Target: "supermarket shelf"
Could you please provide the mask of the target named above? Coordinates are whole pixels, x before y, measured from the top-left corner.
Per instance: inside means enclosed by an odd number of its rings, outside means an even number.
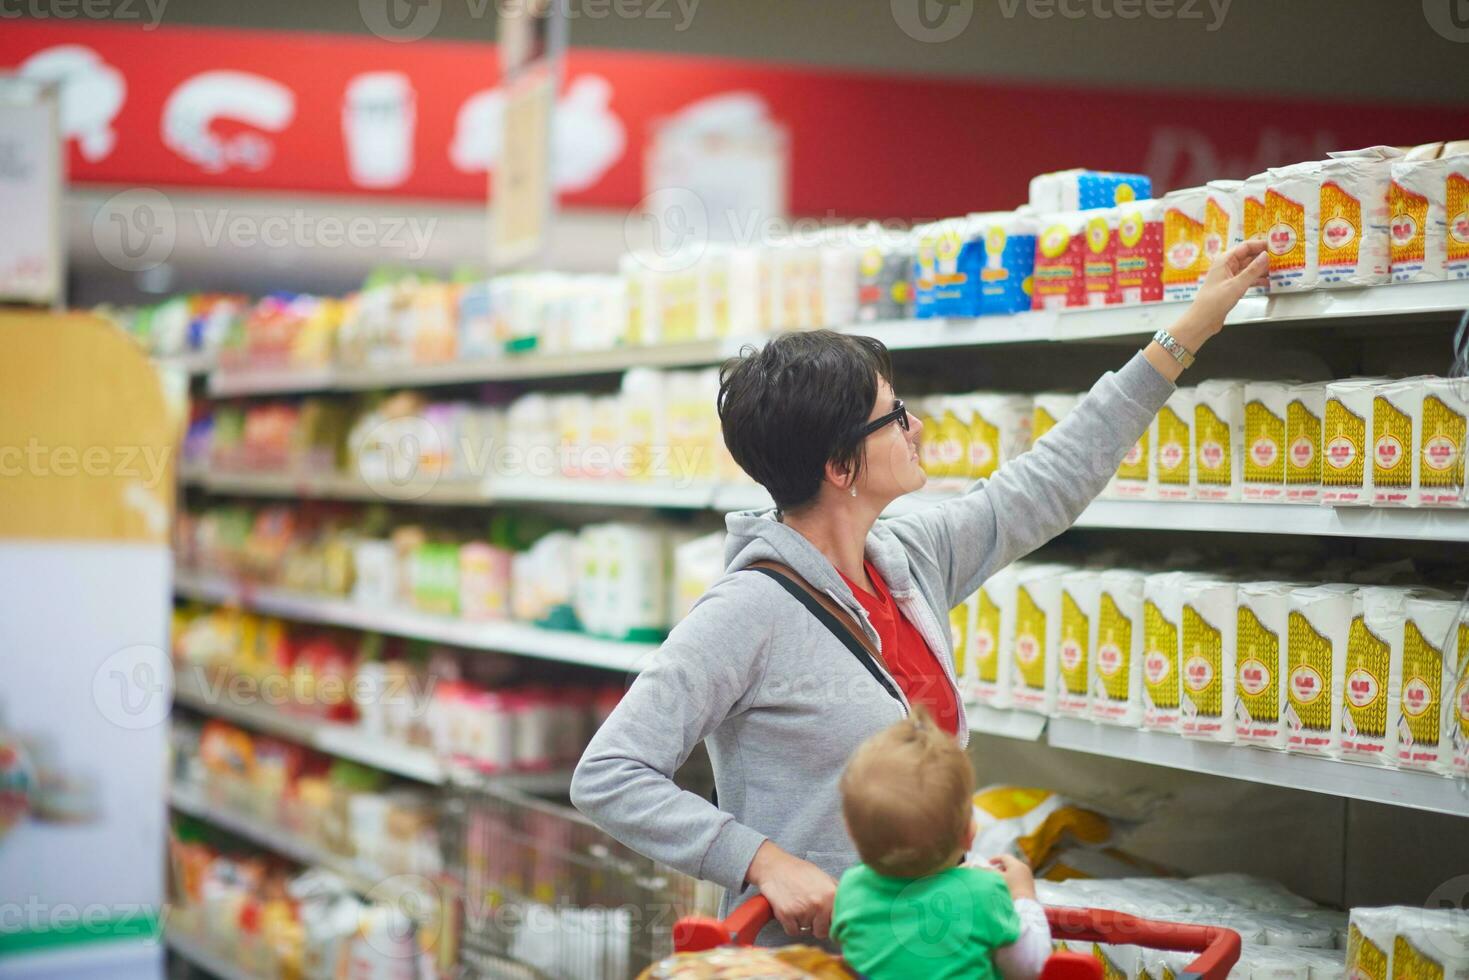
[[[228,699],[229,684],[222,684],[217,696],[213,696],[200,668],[179,671],[174,678],[174,701],[199,712],[230,721],[256,731],[278,736],[332,755],[421,782],[441,785],[446,779],[445,770],[432,750],[410,745],[367,732],[358,726],[290,715],[266,704],[237,703]]]
[[[346,600],[298,593],[274,588],[260,588],[220,576],[207,576],[175,571],[175,594],[206,602],[241,605],[258,612],[306,622],[320,623],[438,642],[473,649],[495,651],[627,672],[637,671],[644,660],[657,648],[657,644],[606,640],[575,632],[546,629],[522,623],[465,621],[411,611],[360,605]]]
[[[395,501],[422,504],[458,505],[487,504],[491,498],[482,485],[475,481],[446,480],[440,481],[415,481],[400,487],[389,482],[370,484],[362,479],[340,475],[213,471],[204,470],[193,473],[190,482],[215,493],[267,497],[328,499],[358,501]]]
[[[670,368],[711,365],[735,354],[744,343],[760,343],[759,337],[552,354],[525,353],[484,360],[360,369],[337,368],[308,371],[214,370],[209,375],[209,394],[220,396],[424,386],[612,374],[637,366]],[[879,337],[893,350],[935,349],[1035,342],[1066,342],[1143,337],[1173,322],[1189,305],[1184,301],[1140,305],[1025,312],[1001,317],[883,321],[843,326],[845,332]],[[1449,315],[1469,308],[1469,280],[1319,290],[1272,296],[1248,296],[1229,314],[1228,323],[1261,325]]]
[[[170,951],[220,980],[262,980],[256,975],[246,970],[231,960],[216,953],[205,943],[177,929],[166,929],[164,939]]]
[[[1194,501],[1154,501],[1098,500],[1089,506],[1076,523],[1076,527],[1138,529],[1184,529],[1211,532],[1236,532],[1391,539],[1402,540],[1469,541],[1469,510],[1439,510],[1384,508],[1336,508],[1323,506],[1283,504],[1222,503]]]
[[[1347,798],[1461,816],[1469,816],[1469,793],[1461,789],[1458,780],[1437,775],[1279,752],[1254,747],[1214,744],[1167,734],[1104,725],[1078,719],[1051,718],[1047,730],[1047,741],[1053,747]]]
[[[182,371],[191,376],[197,376],[206,375],[215,368],[215,356],[213,352],[207,351],[193,351],[184,354],[168,355],[160,355],[153,358],[158,366]]]
[[[1000,709],[978,704],[965,704],[965,711],[971,733],[990,735],[1029,741],[1039,741],[1046,728],[1048,720],[1046,716],[1034,713]]]
[[[556,503],[622,507],[644,507],[690,509],[710,509],[718,489],[713,483],[703,482],[683,484],[618,480],[505,478],[491,481],[491,497],[496,501],[519,503]]]

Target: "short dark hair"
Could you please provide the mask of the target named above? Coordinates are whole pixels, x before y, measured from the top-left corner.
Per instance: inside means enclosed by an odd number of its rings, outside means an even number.
[[[795,511],[815,500],[828,462],[834,462],[856,475],[860,472],[862,442],[853,437],[870,415],[881,378],[892,384],[891,358],[884,344],[873,338],[816,330],[775,336],[759,349],[748,346],[721,367],[717,405],[725,444],[740,467],[769,492],[780,511]]]

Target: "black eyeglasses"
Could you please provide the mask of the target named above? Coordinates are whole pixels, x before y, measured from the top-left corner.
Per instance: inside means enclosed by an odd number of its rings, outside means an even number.
[[[896,421],[905,433],[910,430],[910,426],[908,413],[903,401],[895,398],[893,411],[867,423],[860,428],[856,435],[856,441],[859,441],[889,424]]]

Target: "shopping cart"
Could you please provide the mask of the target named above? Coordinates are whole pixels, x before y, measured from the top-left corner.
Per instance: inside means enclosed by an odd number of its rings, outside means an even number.
[[[1144,919],[1114,911],[1100,909],[1047,907],[1046,912],[1054,940],[1140,946],[1157,949],[1201,954],[1178,976],[1179,980],[1224,980],[1240,956],[1241,938],[1237,932],[1221,927],[1183,924]],[[757,895],[734,910],[728,918],[687,917],[679,920],[674,927],[674,947],[677,952],[699,952],[725,945],[751,945],[761,928],[774,919],[769,901]],[[1055,952],[1048,960],[1040,980],[1104,980],[1102,964],[1092,956],[1073,952]]]

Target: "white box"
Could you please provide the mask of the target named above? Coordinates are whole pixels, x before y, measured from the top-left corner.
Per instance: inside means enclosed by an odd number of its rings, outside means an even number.
[[[1352,620],[1361,610],[1359,590],[1352,586],[1334,584],[1293,590],[1289,598],[1287,707],[1285,713],[1288,730],[1287,747],[1290,751],[1336,757],[1340,752],[1342,707],[1347,645]]]
[[[1177,731],[1180,711],[1179,652],[1180,639],[1179,630],[1183,598],[1183,584],[1190,574],[1181,572],[1167,572],[1148,575],[1145,580],[1143,612],[1144,640],[1142,675],[1143,712],[1142,725],[1147,729],[1170,732]]]
[[[1096,619],[1102,573],[1092,570],[1077,570],[1062,575],[1055,662],[1056,681],[1055,714],[1084,718],[1089,713],[1090,697],[1091,645],[1092,623]]]
[[[1235,583],[1204,579],[1190,579],[1183,584],[1180,632],[1180,733],[1187,737],[1227,742],[1235,740],[1233,724],[1237,620]]]
[[[1418,433],[1414,453],[1417,464],[1414,504],[1425,507],[1465,507],[1464,481],[1466,440],[1466,422],[1469,418],[1469,378],[1430,378],[1423,381]]]
[[[1292,384],[1277,382],[1247,382],[1244,391],[1244,416],[1242,497],[1245,501],[1276,503],[1285,499],[1285,451],[1286,415]]]
[[[1055,707],[1056,679],[1053,661],[1060,634],[1060,596],[1062,575],[1072,569],[1065,565],[1040,564],[1028,566],[1017,574],[1014,622],[1014,636],[1011,648],[1011,708],[1050,715]]]
[[[1143,610],[1145,576],[1137,572],[1113,569],[1101,573],[1098,580],[1097,612],[1091,621],[1091,687],[1090,716],[1097,721],[1133,727],[1142,721],[1141,675],[1144,643]]]
[[[1372,472],[1368,450],[1373,390],[1380,382],[1376,379],[1350,379],[1329,384],[1326,389],[1322,439],[1323,452],[1321,503],[1336,506],[1369,504],[1372,498]]]
[[[1423,399],[1423,377],[1380,384],[1374,389],[1372,401],[1372,504],[1381,507],[1408,507],[1416,498],[1418,455],[1414,448],[1420,444],[1418,435]]]
[[[1458,600],[1411,598],[1406,602],[1400,686],[1400,709],[1396,719],[1398,743],[1398,763],[1399,767],[1445,772],[1452,768],[1452,753],[1445,739],[1444,715],[1441,698],[1446,693],[1455,691],[1457,655],[1451,644],[1459,638]],[[1446,650],[1445,637],[1451,641]]]
[[[1241,499],[1243,483],[1244,403],[1245,381],[1221,379],[1202,382],[1195,390],[1193,437],[1194,497],[1201,500],[1232,501]]]
[[[1287,706],[1289,595],[1298,586],[1280,582],[1254,582],[1240,585],[1237,591],[1236,644],[1236,741],[1279,749],[1286,748],[1288,731],[1283,712]]]
[[[1362,609],[1353,619],[1348,640],[1342,724],[1342,757],[1396,767],[1396,720],[1398,716],[1406,604],[1412,593],[1409,589],[1379,587],[1362,589]]]
[[[1315,382],[1291,386],[1288,393],[1286,423],[1285,500],[1292,503],[1318,503],[1321,497],[1323,456],[1322,439],[1327,382]]]
[[[1014,630],[1014,617],[1017,576],[1027,565],[1017,562],[998,571],[983,583],[975,594],[975,616],[965,694],[976,703],[998,708],[1010,706],[1011,662],[1010,653]]]
[[[1153,473],[1157,499],[1164,500],[1185,500],[1193,497],[1193,453],[1194,391],[1190,388],[1179,388],[1170,396],[1153,423],[1154,439],[1154,454]]]

